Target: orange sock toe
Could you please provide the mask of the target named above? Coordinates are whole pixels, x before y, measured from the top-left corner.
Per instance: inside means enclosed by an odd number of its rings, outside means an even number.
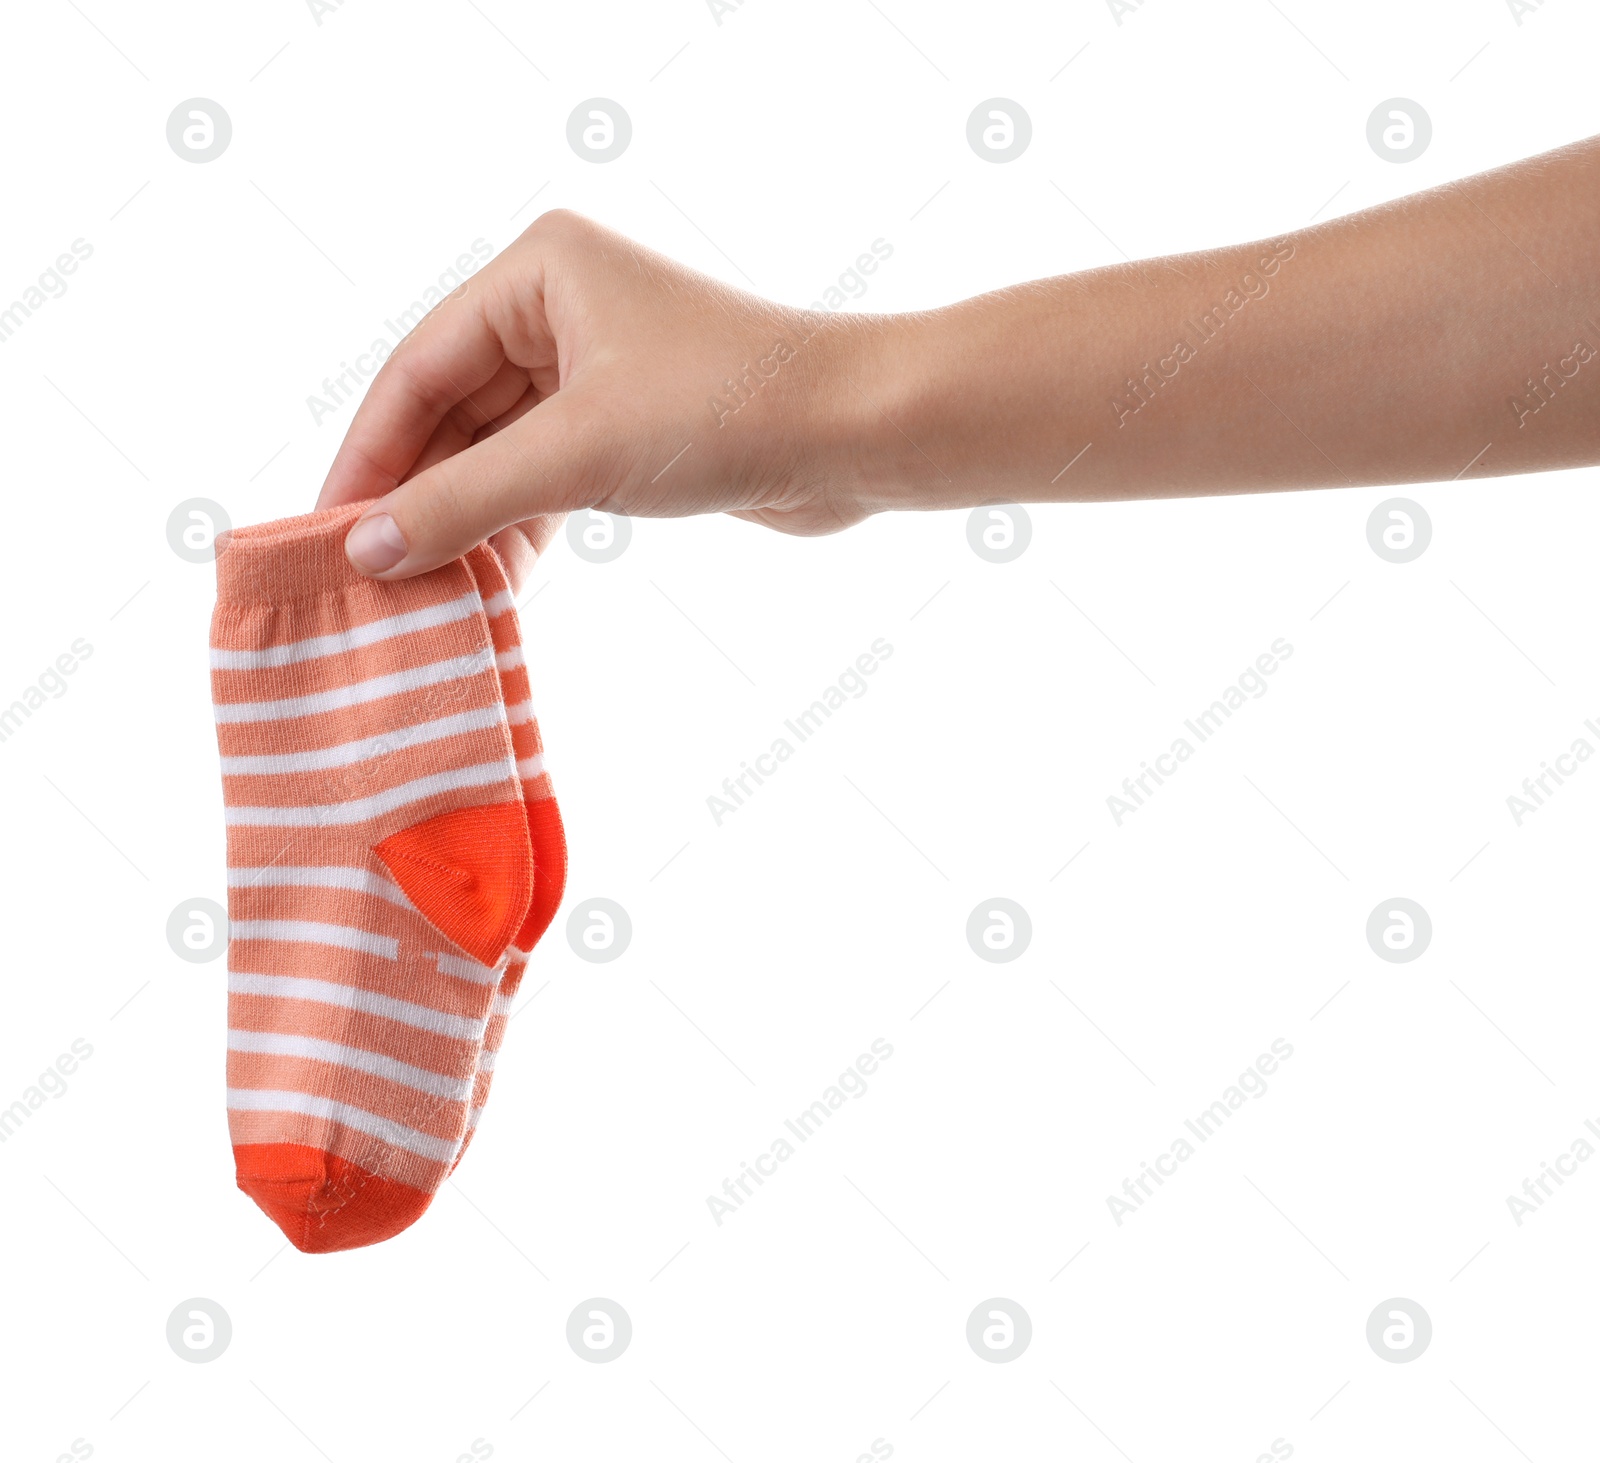
[[[238,1186],[273,1220],[297,1249],[307,1253],[323,1253],[375,1244],[404,1230],[423,1213],[431,1201],[431,1193],[394,1179],[378,1175],[320,1149],[296,1143],[245,1144],[234,1148]]]

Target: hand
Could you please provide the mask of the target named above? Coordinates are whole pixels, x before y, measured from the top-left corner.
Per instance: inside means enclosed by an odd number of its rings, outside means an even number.
[[[870,330],[859,319],[786,309],[724,286],[569,212],[543,215],[511,246],[424,318],[380,368],[322,486],[318,508],[377,498],[346,539],[355,567],[382,579],[404,578],[437,567],[491,537],[518,584],[568,511],[591,507],[638,517],[723,511],[796,534],[830,533],[866,515],[851,491],[851,436],[865,404],[849,381]]]

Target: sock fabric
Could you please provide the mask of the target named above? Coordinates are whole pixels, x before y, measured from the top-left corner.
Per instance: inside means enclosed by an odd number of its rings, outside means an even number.
[[[467,561],[483,599],[491,633],[521,786],[535,868],[534,892],[525,921],[509,949],[480,1054],[461,1158],[481,1117],[515,997],[533,949],[552,921],[564,893],[567,859],[564,829],[544,761],[543,744],[534,713],[521,633],[508,577],[494,549],[485,543],[467,555]]]
[[[522,791],[531,742],[509,725],[493,638],[475,576],[463,559],[413,579],[385,584],[356,574],[343,555],[343,538],[362,504],[230,533],[219,545],[217,604],[212,625],[212,680],[227,818],[230,916],[228,1106],[239,1184],[302,1251],[328,1251],[377,1242],[405,1228],[421,1214],[461,1150],[482,1047],[510,946],[523,935],[535,897],[534,853]]]

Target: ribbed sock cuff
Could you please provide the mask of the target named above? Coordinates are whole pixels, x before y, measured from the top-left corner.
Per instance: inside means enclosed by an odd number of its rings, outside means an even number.
[[[356,586],[369,586],[374,582],[356,570],[345,555],[344,540],[352,524],[371,506],[365,501],[327,510],[227,531],[216,539],[217,596],[219,603],[237,605],[282,604],[303,599],[339,593]]]

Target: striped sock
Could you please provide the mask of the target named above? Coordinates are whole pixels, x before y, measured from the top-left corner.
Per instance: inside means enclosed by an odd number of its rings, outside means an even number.
[[[514,599],[501,561],[490,546],[482,545],[467,556],[488,616],[526,809],[535,868],[534,894],[525,922],[509,950],[480,1055],[463,1148],[469,1143],[486,1103],[511,1008],[533,948],[546,931],[561,901],[565,884],[567,853],[563,826],[544,761],[542,740],[532,707],[531,690]]]
[[[212,679],[227,818],[230,916],[228,1106],[239,1184],[302,1251],[329,1251],[373,1243],[403,1230],[422,1213],[460,1151],[483,1039],[508,948],[524,926],[533,896],[533,856],[491,634],[476,583],[464,560],[395,584],[368,580],[350,569],[341,542],[362,504],[230,533],[218,554],[218,600],[212,624]]]

